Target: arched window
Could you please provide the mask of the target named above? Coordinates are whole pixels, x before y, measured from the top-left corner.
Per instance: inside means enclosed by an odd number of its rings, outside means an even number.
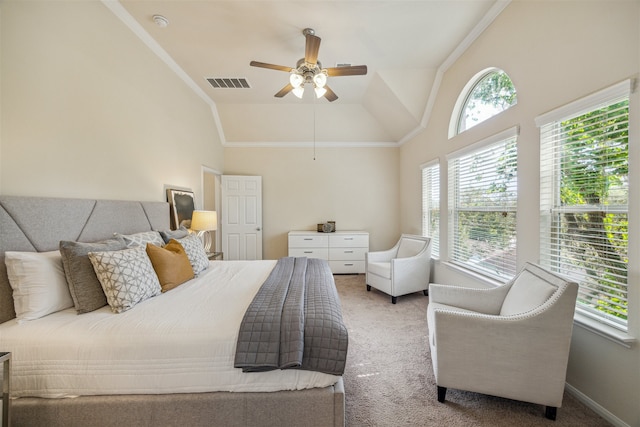
[[[502,69],[490,68],[482,71],[474,76],[465,87],[458,98],[451,120],[449,136],[450,138],[498,114],[516,104],[517,100],[516,90],[510,78]]]

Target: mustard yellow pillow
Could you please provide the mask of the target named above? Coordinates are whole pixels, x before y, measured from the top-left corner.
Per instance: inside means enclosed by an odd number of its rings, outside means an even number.
[[[168,291],[193,278],[194,274],[191,264],[183,247],[178,241],[172,239],[162,248],[152,244],[147,244],[146,250],[161,285],[162,292]]]

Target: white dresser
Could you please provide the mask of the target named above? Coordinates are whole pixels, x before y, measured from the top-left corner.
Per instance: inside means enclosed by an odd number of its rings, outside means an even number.
[[[288,256],[295,257],[301,257],[318,258],[328,260],[331,269],[334,274],[365,273],[365,254],[369,249],[369,233],[364,231],[342,231],[327,233],[312,231],[289,231],[288,236]]]

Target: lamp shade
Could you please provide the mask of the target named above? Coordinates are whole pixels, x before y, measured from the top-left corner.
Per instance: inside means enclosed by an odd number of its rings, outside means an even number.
[[[294,88],[292,91],[295,96],[299,98],[303,98],[304,88],[303,86],[299,86],[301,87]]]
[[[210,231],[217,230],[217,215],[216,211],[194,210],[192,215],[191,224],[191,229],[198,231]]]
[[[313,81],[316,87],[323,88],[326,84],[327,80],[327,76],[325,73],[321,72],[313,76]]]
[[[290,76],[290,83],[294,88],[298,88],[302,86],[304,82],[304,77],[300,74],[296,72],[292,72]]]

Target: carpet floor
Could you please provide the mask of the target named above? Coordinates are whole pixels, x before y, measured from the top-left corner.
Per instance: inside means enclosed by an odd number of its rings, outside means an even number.
[[[575,426],[586,427],[611,425],[565,391],[562,407],[558,409],[557,420],[553,421],[544,418],[544,406],[451,389],[447,391],[446,403],[442,404],[437,401],[436,388],[431,362],[427,337],[426,309],[429,301],[421,292],[397,298],[397,304],[393,305],[389,296],[374,289],[367,293],[364,275],[335,275],[335,281],[341,300],[344,320],[349,331],[349,350],[344,379],[346,398],[346,427],[373,426],[387,427],[398,426],[445,426],[449,427],[468,426],[517,427],[524,426],[551,426],[556,427]]]

